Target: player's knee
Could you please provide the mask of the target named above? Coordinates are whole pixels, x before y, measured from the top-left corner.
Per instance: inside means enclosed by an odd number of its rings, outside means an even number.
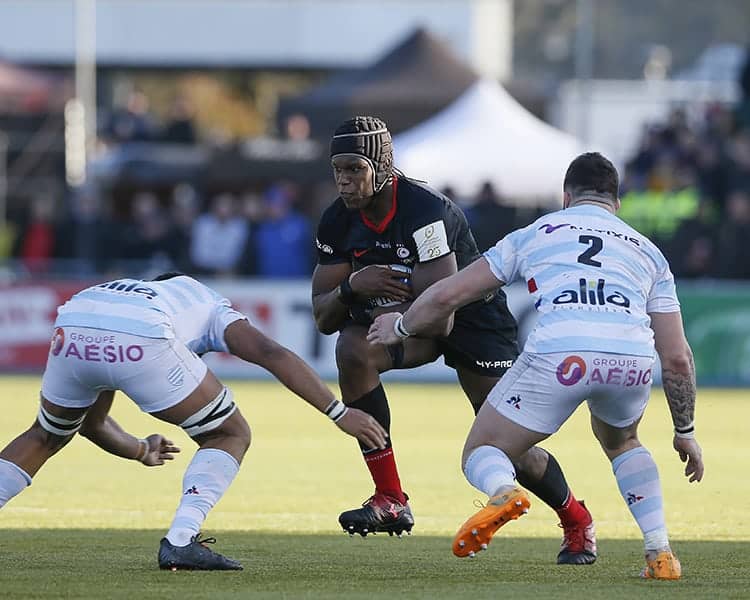
[[[541,448],[534,446],[514,460],[513,463],[517,473],[523,473],[543,475],[547,467],[550,456],[546,451]]]
[[[621,429],[609,426],[599,424],[592,428],[595,435],[602,449],[610,460],[614,457],[626,451],[641,445],[638,436],[636,426]]]
[[[353,328],[348,328],[341,332],[336,344],[336,360],[338,369],[342,374],[355,373],[372,368],[372,362],[366,339],[362,336],[353,332]]]
[[[250,448],[252,434],[250,427],[247,421],[241,413],[238,411],[222,425],[222,433],[226,436],[233,438],[238,446],[243,449],[243,454]]]
[[[233,447],[244,447],[245,451],[250,443],[250,428],[235,404],[232,391],[224,386],[219,394],[210,402],[180,424],[184,431],[200,445],[205,444],[207,440],[215,441],[222,438],[232,438],[231,442]]]

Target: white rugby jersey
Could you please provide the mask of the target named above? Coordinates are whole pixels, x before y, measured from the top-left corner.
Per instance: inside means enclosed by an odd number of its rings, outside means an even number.
[[[602,207],[584,204],[546,215],[524,228],[511,233],[484,254],[494,275],[505,284],[523,278],[540,314],[539,321],[526,342],[525,351],[537,353],[580,351],[596,351],[643,356],[654,356],[653,334],[647,312],[674,312],[679,310],[673,275],[664,256],[652,242]]]
[[[62,306],[58,308],[58,316],[54,326],[78,326],[132,334],[150,338],[179,339],[198,355],[212,351],[228,351],[224,338],[224,331],[229,324],[246,316],[232,309],[230,302],[208,287],[194,279],[186,276],[179,276],[158,282],[129,279],[121,279],[89,287],[76,294]]]

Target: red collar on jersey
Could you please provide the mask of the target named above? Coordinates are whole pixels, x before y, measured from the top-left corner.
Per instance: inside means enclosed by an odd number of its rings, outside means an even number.
[[[398,178],[394,175],[392,179],[392,204],[389,211],[380,223],[375,223],[368,219],[364,212],[360,210],[360,215],[363,222],[367,227],[379,234],[382,234],[393,219],[396,213],[397,207],[397,188]]]

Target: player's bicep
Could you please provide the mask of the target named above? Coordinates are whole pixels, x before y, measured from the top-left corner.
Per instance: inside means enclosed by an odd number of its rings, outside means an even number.
[[[681,312],[678,310],[673,312],[653,312],[649,313],[650,321],[650,326],[654,333],[654,341],[656,350],[662,360],[674,354],[680,354],[684,352],[687,344],[683,326]]]
[[[457,272],[457,264],[455,254],[452,252],[437,259],[422,263],[417,263],[412,271],[411,282],[413,296],[416,297],[435,282],[450,276]]]
[[[283,348],[279,344],[264,334],[246,320],[234,321],[226,328],[225,337],[228,351],[233,355],[247,362],[264,366],[270,358]]]

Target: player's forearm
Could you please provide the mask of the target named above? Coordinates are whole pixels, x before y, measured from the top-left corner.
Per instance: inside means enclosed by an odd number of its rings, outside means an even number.
[[[318,330],[325,335],[329,335],[339,330],[349,315],[348,307],[339,298],[338,287],[330,292],[319,294],[313,298],[313,311],[316,324]]]
[[[419,335],[424,336],[435,335],[435,330],[440,330],[440,335],[445,335],[452,325],[452,316],[454,311],[462,305],[457,302],[456,297],[451,293],[450,286],[444,279],[431,286],[416,299],[404,315],[403,324],[407,331],[412,335]]]
[[[293,352],[280,346],[265,362],[263,366],[277,378],[284,386],[323,413],[335,398],[333,394],[314,371],[298,356]]]
[[[129,459],[136,459],[145,454],[144,441],[124,431],[115,420],[107,416],[104,421],[94,425],[90,425],[81,429],[80,433],[100,448],[113,455]]]
[[[696,394],[695,368],[692,354],[689,349],[683,355],[677,358],[662,360],[662,375],[663,387],[671,414],[674,426],[677,430],[689,427],[694,421]]]
[[[448,336],[452,328],[452,321],[449,314],[446,318],[440,320],[427,326],[425,330],[419,332],[416,336],[424,338]],[[394,312],[398,312],[403,314],[411,307],[414,301],[399,304],[395,306],[382,307],[378,307],[372,310],[372,315],[373,319],[383,314]]]

